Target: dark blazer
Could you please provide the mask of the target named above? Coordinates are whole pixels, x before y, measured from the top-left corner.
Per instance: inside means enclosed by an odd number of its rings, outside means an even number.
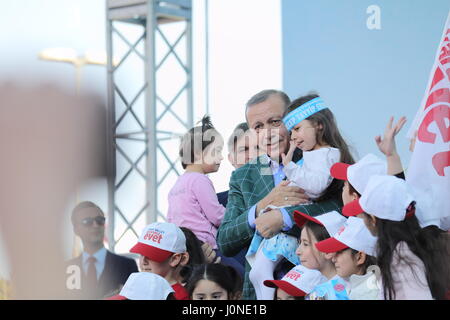
[[[138,272],[138,268],[136,262],[132,259],[117,255],[107,250],[104,269],[100,276],[97,288],[93,288],[87,284],[84,272],[82,266],[82,255],[68,261],[66,265],[77,265],[80,267],[82,276],[81,279],[81,286],[80,290],[70,290],[70,297],[74,299],[102,299],[106,296],[108,296],[119,292],[113,292],[120,289],[125,283],[131,273]]]
[[[228,192],[230,191],[226,190],[228,191],[222,191],[224,192],[217,193],[218,200],[220,204],[224,206],[226,208],[228,200]]]

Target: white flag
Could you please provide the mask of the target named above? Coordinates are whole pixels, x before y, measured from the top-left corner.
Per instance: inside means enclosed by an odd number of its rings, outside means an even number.
[[[422,103],[408,134],[411,138],[416,130],[417,136],[415,146],[408,169],[406,178],[417,194],[416,214],[422,227],[429,225],[437,225],[446,230],[450,229],[450,39],[450,11],[445,27]]]

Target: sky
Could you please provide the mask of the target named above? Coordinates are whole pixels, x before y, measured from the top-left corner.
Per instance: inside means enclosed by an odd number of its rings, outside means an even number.
[[[269,88],[282,89],[281,8],[279,0],[212,0],[209,5],[209,112],[213,123],[226,140],[238,123],[245,121],[244,108],[246,101],[258,91]],[[37,58],[39,52],[45,48],[58,47],[66,47],[73,48],[82,54],[88,50],[105,51],[105,0],[24,0],[12,1],[0,0],[0,40],[1,46],[0,73],[0,81],[14,81],[33,85],[46,82],[57,83],[66,90],[75,92],[75,71],[72,65],[61,63],[42,61]],[[193,0],[194,56],[194,122],[200,120],[206,111],[204,5],[204,0]],[[81,91],[94,93],[106,100],[106,69],[101,66],[86,65],[82,70]],[[80,188],[77,196],[79,200],[90,200],[96,202],[103,210],[107,211],[107,192],[105,180],[95,180]],[[210,175],[217,192],[227,190],[232,167],[227,161],[225,149],[223,162],[219,172]],[[8,272],[7,259],[4,247],[0,241],[0,277]],[[69,253],[72,239],[65,239]],[[74,205],[75,199],[68,206],[68,211]],[[67,222],[66,228],[70,232],[70,226]],[[126,246],[122,246],[121,250],[125,251]],[[178,165],[179,172],[182,166]]]

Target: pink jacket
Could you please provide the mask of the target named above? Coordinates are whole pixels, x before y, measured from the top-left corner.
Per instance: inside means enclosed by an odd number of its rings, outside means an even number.
[[[201,241],[209,243],[215,249],[217,249],[216,237],[218,228],[224,216],[225,208],[218,201],[213,184],[209,178],[204,174],[192,172],[188,172],[180,176],[169,193],[168,197],[169,205],[167,217],[169,222],[173,223],[181,227],[185,227],[191,230]]]

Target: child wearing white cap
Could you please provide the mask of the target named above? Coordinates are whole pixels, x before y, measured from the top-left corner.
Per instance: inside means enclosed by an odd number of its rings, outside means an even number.
[[[348,298],[344,290],[347,283],[336,274],[336,269],[332,261],[332,255],[323,253],[317,250],[315,244],[320,241],[330,238],[330,234],[336,233],[342,225],[346,223],[346,218],[334,211],[314,217],[308,215],[295,210],[294,215],[294,219],[297,225],[302,229],[299,244],[296,253],[299,257],[302,265],[308,268],[317,270],[323,274],[328,281],[316,287],[317,290],[308,295],[308,299],[317,300],[343,300]]]
[[[302,265],[310,269],[314,269],[320,271],[326,278],[331,279],[336,276],[336,271],[331,259],[331,258],[320,252],[315,247],[315,243],[329,238],[331,234],[335,233],[345,222],[346,218],[337,212],[334,211],[314,217],[298,211],[294,211],[294,218],[296,225],[302,229],[298,246],[296,252]]]
[[[350,217],[344,225],[330,238],[316,243],[316,246],[319,251],[333,254],[332,260],[336,268],[337,275],[349,282],[346,290],[350,300],[374,300],[379,299],[380,287],[379,289],[378,278],[380,273],[379,268],[375,265],[376,261],[374,257],[377,238],[372,235],[365,225],[363,219],[354,217]]]
[[[131,274],[124,285],[119,294],[106,299],[109,300],[171,300],[173,296],[174,290],[164,278],[156,274],[147,272],[137,272]]]
[[[178,300],[188,300],[188,294],[186,290],[180,283],[180,272],[183,266],[187,264],[189,257],[186,246],[186,239],[182,230],[173,223],[155,222],[145,227],[136,245],[131,248],[130,252],[140,254],[139,264],[141,271],[154,273],[166,279],[175,291],[175,298]]]
[[[312,292],[315,287],[321,283],[326,282],[327,278],[322,275],[319,271],[310,269],[300,265],[293,267],[281,280],[265,280],[264,285],[269,287],[276,288],[274,300],[303,300],[306,296]]]
[[[360,198],[345,205],[343,209],[344,215],[353,216],[362,214],[365,223],[372,234],[378,236],[376,257],[381,271],[382,285],[382,298],[404,300],[445,299],[446,290],[450,287],[450,270],[446,239],[439,237],[431,237],[421,228],[415,215],[415,200],[407,183],[403,180],[392,176],[378,175],[370,178],[368,183]]]

